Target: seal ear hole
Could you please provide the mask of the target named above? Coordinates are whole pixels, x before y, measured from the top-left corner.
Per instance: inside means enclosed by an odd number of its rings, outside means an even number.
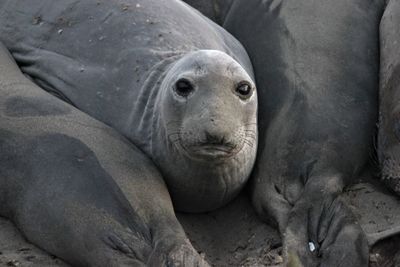
[[[250,98],[253,93],[253,88],[250,83],[246,82],[247,81],[242,81],[237,85],[235,89],[235,93],[242,99],[246,99]]]
[[[174,89],[176,93],[177,94],[182,97],[186,97],[190,95],[194,90],[194,87],[192,83],[188,80],[184,78],[180,79],[175,83]]]

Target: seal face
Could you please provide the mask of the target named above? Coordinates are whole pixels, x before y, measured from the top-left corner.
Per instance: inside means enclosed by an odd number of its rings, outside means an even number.
[[[156,101],[157,121],[155,125],[152,149],[153,156],[162,170],[169,188],[176,207],[180,210],[197,212],[216,208],[226,203],[235,196],[244,185],[251,171],[256,154],[257,140],[256,118],[257,114],[257,95],[254,83],[251,78],[238,62],[223,52],[211,50],[201,50],[187,54],[176,62],[168,71],[161,85],[160,93]]]

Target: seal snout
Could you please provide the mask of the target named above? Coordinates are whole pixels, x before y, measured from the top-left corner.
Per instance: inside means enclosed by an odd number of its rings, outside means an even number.
[[[205,139],[195,147],[198,149],[196,149],[198,153],[205,154],[216,157],[229,157],[234,155],[236,151],[237,146],[238,145],[231,141],[230,142],[227,136],[223,135],[216,135],[211,133],[207,131],[205,131],[204,136],[205,134]]]
[[[205,129],[202,135],[197,142],[193,143],[186,148],[192,158],[207,160],[214,159],[225,159],[231,157],[237,153],[237,144],[229,140],[228,136],[221,134],[216,134],[206,130]]]
[[[204,143],[207,144],[214,145],[218,145],[233,146],[233,144],[231,142],[227,141],[227,139],[225,135],[219,135],[213,134],[206,130],[205,131],[205,138]]]

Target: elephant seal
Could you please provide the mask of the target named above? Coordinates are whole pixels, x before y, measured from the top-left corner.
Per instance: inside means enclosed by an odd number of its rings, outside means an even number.
[[[2,49],[0,81],[1,107],[0,111],[1,147],[0,179],[1,191],[0,214],[11,219],[31,242],[74,265],[82,266],[203,266],[207,265],[192,247],[175,216],[170,197],[176,209],[197,212],[217,208],[233,198],[246,183],[255,159],[257,143],[257,98],[250,61],[243,47],[227,32],[184,3],[175,0],[111,1],[92,0],[72,1],[35,0],[31,1],[1,1],[0,6],[0,37],[22,71],[35,85],[22,75],[6,52]]]
[[[305,266],[368,266],[368,247],[366,237],[342,198],[338,197],[344,186],[354,181],[372,153],[372,145],[377,115],[378,70],[379,62],[378,27],[385,1],[342,0],[338,1],[254,0],[238,0],[233,2],[227,1],[223,9],[228,11],[221,24],[244,45],[252,61],[258,89],[259,105],[258,119],[259,127],[259,145],[255,169],[251,179],[253,204],[261,217],[277,224],[284,239],[285,252],[292,264],[296,262]],[[224,1],[209,0],[220,4]]]
[[[399,48],[398,43],[400,39],[399,33],[400,29],[399,25],[400,3],[393,1],[389,1],[381,21],[380,28],[380,45],[381,49],[380,72],[380,112],[379,121],[378,144],[378,156],[381,167],[381,175],[384,182],[395,192],[400,196],[400,174],[399,161],[400,121],[400,81],[398,77],[400,72],[400,65]]]
[[[231,35],[187,5],[178,0],[146,1],[65,1],[36,0],[28,5],[26,1],[5,1],[1,3],[0,39],[10,51],[25,74],[41,87],[93,117],[109,125],[128,138],[151,158],[160,169],[167,184],[175,206],[179,211],[200,212],[217,208],[225,204],[238,194],[248,179],[255,159],[257,143],[256,113],[257,109],[257,95],[253,81],[251,64],[243,47]],[[166,10],[160,14],[159,9]]]
[[[113,129],[87,115],[70,105],[44,91],[23,75],[5,47],[0,45],[0,194],[0,214],[12,220],[28,240],[41,248],[75,266],[167,266],[167,264],[182,264],[190,266],[208,266],[192,247],[175,216],[172,203],[166,186],[161,175],[152,161],[126,139]]]

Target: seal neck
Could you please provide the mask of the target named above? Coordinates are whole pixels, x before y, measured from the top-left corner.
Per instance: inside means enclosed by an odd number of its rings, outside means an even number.
[[[167,72],[182,55],[182,52],[158,52],[161,59],[149,70],[143,83],[139,91],[128,120],[127,131],[128,138],[132,140],[136,146],[149,156],[152,157],[152,149],[154,141],[153,138],[155,137],[154,130],[158,132],[159,128],[156,124],[159,119],[159,112],[157,104],[157,100],[162,93],[162,87],[161,89],[162,82],[165,77]]]

